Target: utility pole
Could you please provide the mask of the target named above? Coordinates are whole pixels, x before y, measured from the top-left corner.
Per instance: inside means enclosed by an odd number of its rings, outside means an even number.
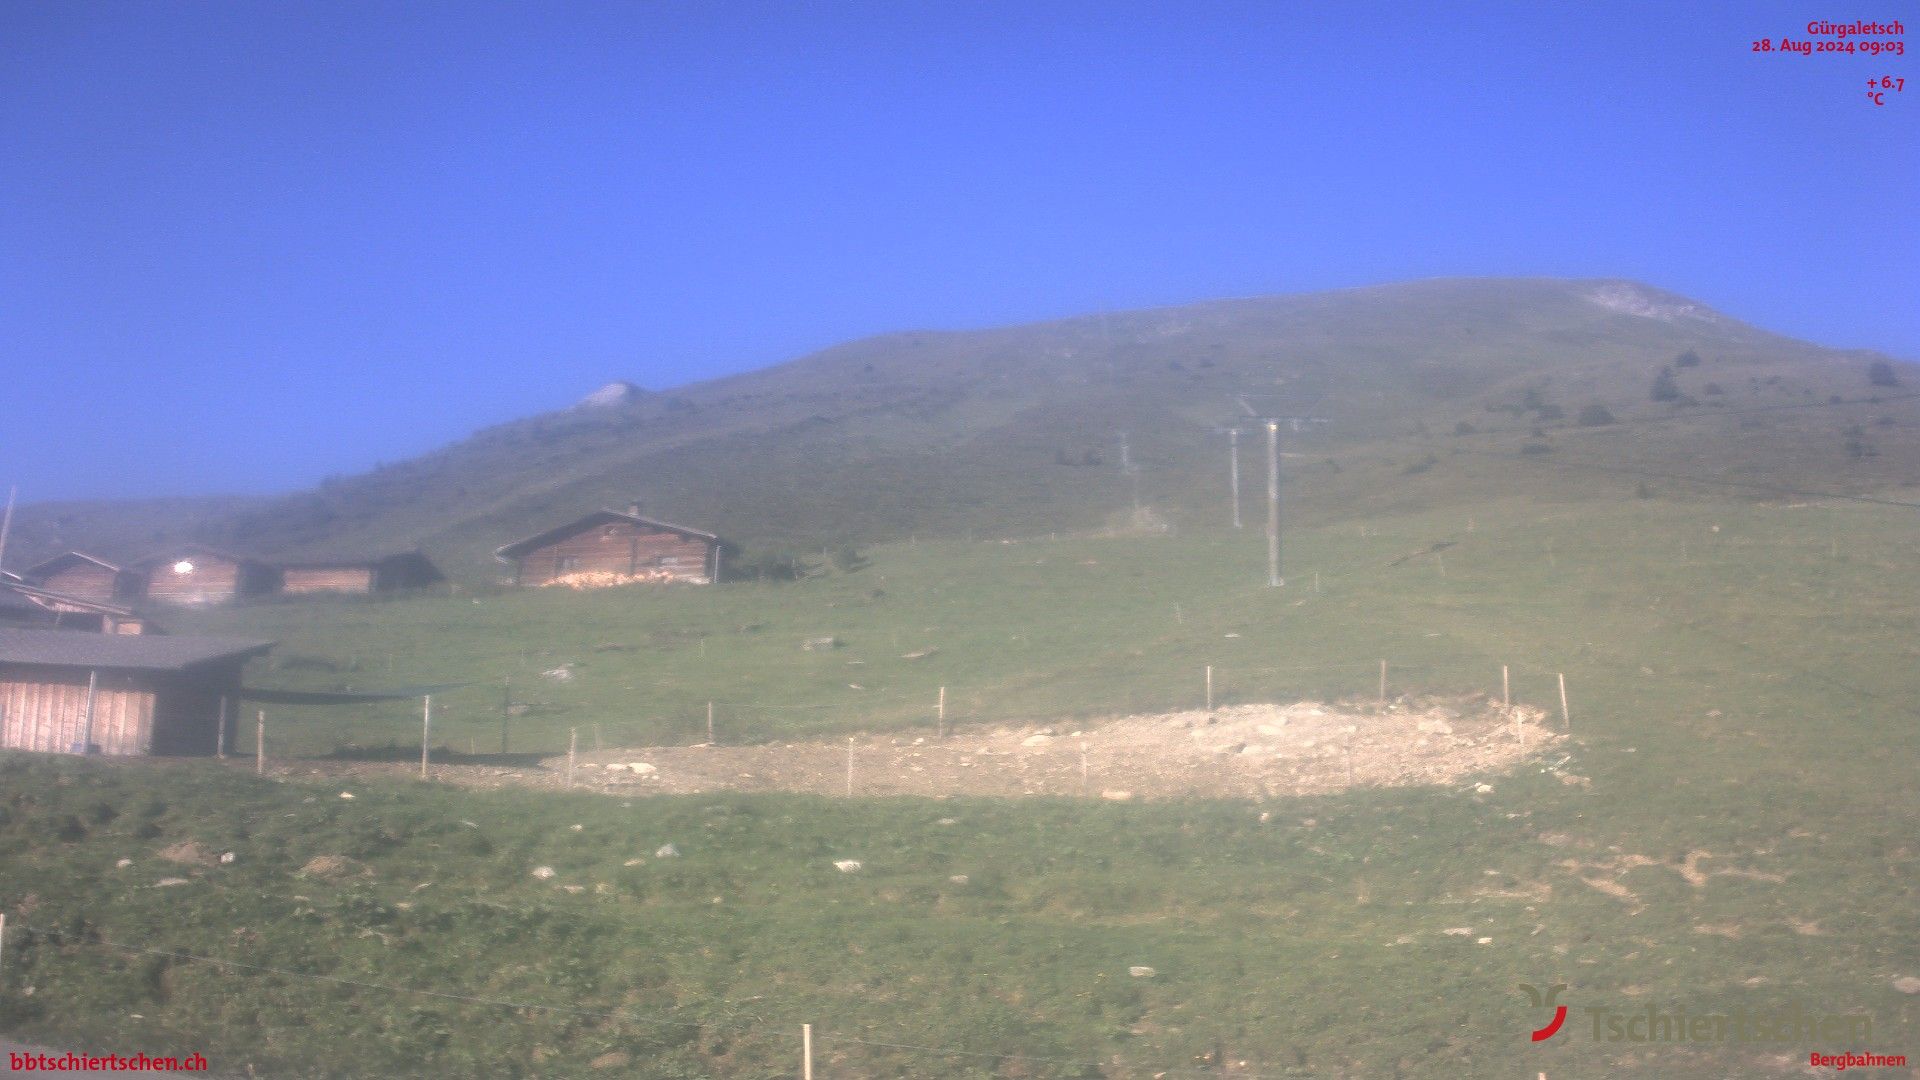
[[[1242,527],[1240,503],[1240,490],[1238,456],[1238,441],[1239,431],[1236,427],[1228,430],[1230,445],[1230,478],[1232,517],[1233,526],[1237,529]]]
[[[1267,526],[1269,587],[1280,587],[1284,584],[1280,574],[1280,529],[1278,421],[1267,420],[1268,481],[1267,485],[1268,505],[1268,521]]]

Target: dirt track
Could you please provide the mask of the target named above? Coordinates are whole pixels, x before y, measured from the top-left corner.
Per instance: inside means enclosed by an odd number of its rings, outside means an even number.
[[[1303,703],[1111,718],[1079,724],[963,729],[944,739],[883,734],[856,737],[851,744],[853,794],[863,796],[1105,797],[1111,799],[1160,799],[1186,797],[1256,798],[1330,792],[1352,787],[1455,783],[1467,777],[1508,770],[1563,738],[1547,729],[1543,712],[1522,706],[1508,710],[1478,697],[1365,706]],[[848,741],[754,745],[619,748],[577,756],[572,788],[625,796],[733,791],[792,791],[841,796],[848,792]],[[431,776],[440,781],[485,788],[521,785],[561,790],[568,786],[565,756],[522,767],[475,764],[434,764]],[[284,769],[287,774],[407,775],[417,768],[396,763],[302,762]]]

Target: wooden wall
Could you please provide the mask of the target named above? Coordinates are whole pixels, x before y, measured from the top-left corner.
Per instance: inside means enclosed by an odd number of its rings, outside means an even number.
[[[75,597],[103,602],[112,602],[117,594],[118,575],[114,570],[87,562],[76,562],[46,577],[40,584],[45,589]]]
[[[615,522],[596,525],[520,557],[517,581],[523,585],[544,585],[571,573],[606,573],[624,575],[658,573],[671,580],[705,583],[709,581],[713,542],[628,522]]]
[[[345,593],[369,593],[375,590],[375,570],[369,566],[359,567],[313,568],[289,567],[282,571],[281,591],[290,594],[300,594],[330,592]]]
[[[154,601],[178,604],[224,603],[243,595],[261,591],[271,586],[270,574],[261,567],[218,556],[199,553],[160,561],[143,569],[143,596]],[[182,562],[191,563],[191,570],[185,573],[176,572],[175,567]]]
[[[88,678],[86,671],[9,665],[0,668],[0,745],[13,749],[72,753],[85,733]],[[101,672],[94,696],[93,744],[104,754],[136,755],[150,752],[157,697],[147,676],[126,672]]]

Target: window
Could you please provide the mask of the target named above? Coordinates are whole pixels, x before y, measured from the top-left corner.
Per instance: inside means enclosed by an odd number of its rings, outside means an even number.
[[[556,569],[558,573],[566,573],[577,571],[580,567],[580,557],[576,555],[563,555],[558,557]]]

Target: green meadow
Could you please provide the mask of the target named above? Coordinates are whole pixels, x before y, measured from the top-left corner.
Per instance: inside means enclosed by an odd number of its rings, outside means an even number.
[[[211,763],[0,757],[0,908],[9,913],[0,1026],[62,1047],[201,1049],[226,1069],[272,1075],[797,1076],[800,1024],[813,1023],[820,1077],[1779,1076],[1818,1051],[1920,1051],[1918,1000],[1892,984],[1920,973],[1914,611],[1920,522],[1904,507],[1626,494],[1610,499],[1500,499],[1308,525],[1286,535],[1285,589],[1269,589],[1254,506],[1248,526],[1138,535],[1029,535],[889,544],[798,582],[250,605],[174,619],[173,630],[264,636],[281,644],[249,681],[287,689],[364,689],[464,682],[436,699],[433,743],[441,753],[498,752],[504,720],[514,754],[564,752],[570,730],[633,746],[701,741],[710,700],[724,741],[765,742],[878,730],[930,735],[940,686],[953,723],[1044,722],[1198,706],[1209,664],[1222,702],[1374,697],[1383,658],[1391,694],[1495,693],[1507,664],[1516,699],[1559,711],[1557,675],[1566,675],[1574,739],[1553,754],[1581,784],[1536,767],[1458,788],[1378,790],[1261,803],[824,799],[794,796],[640,798],[471,791],[412,781],[275,781]],[[1587,1008],[1763,1012],[1793,1005],[1872,1021],[1862,1044],[1596,1042]],[[268,708],[275,760],[419,750],[416,703]],[[1566,984],[1567,1032],[1539,1046],[1522,984]],[[188,841],[234,862],[187,868],[158,855]]]

